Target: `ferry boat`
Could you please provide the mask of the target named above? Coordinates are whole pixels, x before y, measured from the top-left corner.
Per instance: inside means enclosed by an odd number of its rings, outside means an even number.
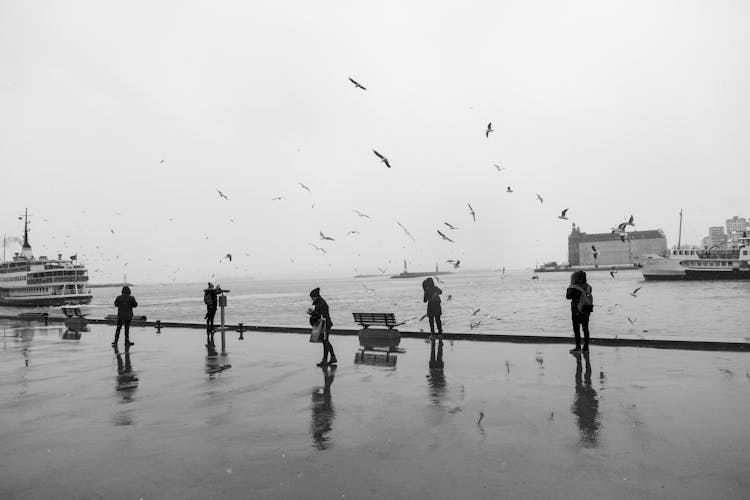
[[[57,259],[49,259],[45,256],[34,257],[28,239],[28,213],[24,217],[24,237],[21,253],[15,253],[11,260],[0,262],[0,306],[51,306],[71,304],[88,304],[93,298],[88,286],[88,271],[82,263],[78,262],[76,255],[65,261],[59,253]]]
[[[643,260],[642,272],[645,280],[750,280],[750,237],[742,236],[731,248],[719,248],[713,247],[706,249],[687,249],[679,248],[673,249],[666,255],[647,255]]]
[[[449,271],[440,271],[436,262],[435,272],[409,272],[407,268],[407,263],[404,259],[404,271],[398,274],[390,276],[391,279],[413,278],[420,277],[425,277],[441,275],[450,274],[454,274]]]

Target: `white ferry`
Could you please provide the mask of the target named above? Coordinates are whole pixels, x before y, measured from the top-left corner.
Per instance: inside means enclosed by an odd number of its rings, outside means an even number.
[[[24,239],[21,253],[15,253],[11,261],[0,262],[0,306],[50,306],[70,304],[86,304],[91,301],[92,295],[88,287],[88,273],[84,265],[78,262],[75,257],[64,261],[59,253],[57,259],[49,259],[45,256],[34,258],[28,239],[28,216],[24,217]]]
[[[732,246],[728,248],[688,249],[679,248],[673,249],[666,255],[646,255],[642,260],[642,272],[645,280],[750,280],[750,237],[743,236]]]

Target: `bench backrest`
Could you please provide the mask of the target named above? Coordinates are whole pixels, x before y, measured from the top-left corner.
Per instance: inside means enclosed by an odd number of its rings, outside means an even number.
[[[391,328],[396,325],[395,313],[367,313],[353,312],[353,317],[355,322],[361,325],[365,328],[372,325],[384,326]]]
[[[81,316],[81,313],[80,308],[74,307],[62,307],[62,310],[66,317]]]

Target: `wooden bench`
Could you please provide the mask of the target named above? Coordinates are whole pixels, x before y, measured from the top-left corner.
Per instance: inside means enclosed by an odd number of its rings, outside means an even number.
[[[131,324],[141,322],[146,322],[147,318],[145,315],[134,315],[131,320]],[[116,323],[118,319],[118,315],[116,314],[110,314],[105,317],[106,322],[114,322]]]
[[[19,319],[34,321],[35,320],[44,321],[46,327],[48,323],[48,313],[44,312],[29,312],[25,313],[19,313]]]
[[[80,308],[76,307],[61,307],[62,311],[67,318],[78,317],[85,317],[86,315],[87,314],[82,314]]]
[[[363,350],[379,348],[391,351],[396,349],[400,343],[401,337],[400,332],[393,328],[398,325],[394,313],[368,313],[352,312],[355,323],[363,326],[358,335],[360,344]],[[370,329],[369,326],[383,326],[388,329],[376,328]]]
[[[361,325],[365,330],[370,326],[385,326],[389,329],[392,329],[397,324],[394,313],[366,313],[354,312],[352,313],[355,323]]]

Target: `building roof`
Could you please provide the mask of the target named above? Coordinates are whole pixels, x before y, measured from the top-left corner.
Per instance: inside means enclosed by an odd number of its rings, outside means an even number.
[[[597,233],[589,234],[575,230],[569,235],[569,239],[581,242],[615,241],[620,239],[619,234],[617,233]],[[628,238],[632,240],[651,239],[666,239],[662,230],[659,229],[655,230],[633,231],[627,232]]]

